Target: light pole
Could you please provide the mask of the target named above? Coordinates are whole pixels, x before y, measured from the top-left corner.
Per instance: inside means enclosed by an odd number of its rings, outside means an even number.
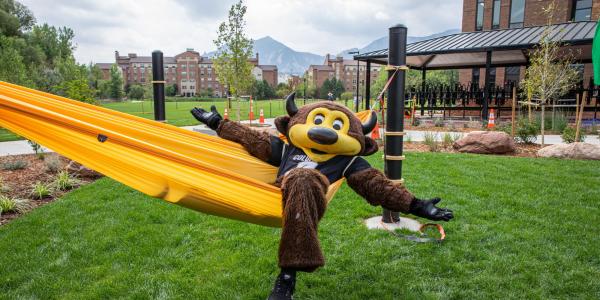
[[[357,60],[357,68],[356,73],[357,71],[356,78],[356,94],[355,109],[357,113],[359,110],[359,72],[360,68],[359,64],[359,60]],[[354,54],[358,55],[359,53],[358,49],[357,51],[351,51],[347,53],[349,54]]]

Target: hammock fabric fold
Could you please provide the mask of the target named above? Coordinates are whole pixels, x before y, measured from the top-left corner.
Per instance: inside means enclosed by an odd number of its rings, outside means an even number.
[[[15,85],[0,81],[0,126],[22,136],[150,196],[158,198],[205,213],[267,226],[280,227],[282,210],[280,189],[270,184],[275,181],[277,168],[259,160],[249,154],[238,144],[215,137],[183,129],[173,126]],[[330,200],[341,184],[341,180],[331,185],[327,196]],[[356,114],[362,120],[369,116],[368,111]]]

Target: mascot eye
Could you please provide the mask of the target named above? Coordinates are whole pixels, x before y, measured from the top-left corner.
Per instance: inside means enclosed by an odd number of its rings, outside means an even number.
[[[340,130],[343,126],[343,121],[339,119],[337,119],[333,122],[333,126],[332,127],[337,130]]]
[[[317,115],[316,115],[314,120],[314,124],[318,125],[322,124],[324,120],[324,116],[320,114],[319,114]]]

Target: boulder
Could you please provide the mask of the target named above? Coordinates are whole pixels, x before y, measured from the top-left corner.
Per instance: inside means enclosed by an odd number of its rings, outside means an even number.
[[[574,142],[576,143],[564,144],[557,144],[548,146],[541,149],[537,152],[538,156],[543,157],[548,157],[568,159],[577,159],[596,160],[600,160],[600,145],[590,144],[591,143]]]
[[[513,138],[504,132],[494,131],[474,131],[469,133],[462,138],[453,143],[453,148],[460,152],[483,154],[501,154],[514,152],[516,148]]]

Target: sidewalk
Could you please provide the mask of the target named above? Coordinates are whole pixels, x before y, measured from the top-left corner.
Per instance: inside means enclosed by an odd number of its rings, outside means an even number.
[[[33,154],[34,152],[29,144],[24,140],[20,141],[0,142],[0,156],[28,154]],[[406,130],[405,142],[408,139],[414,142],[423,142],[426,131]],[[215,136],[215,132],[211,130],[204,125],[197,125],[193,126],[185,126],[181,128]],[[545,145],[558,144],[564,143],[560,135],[545,135]],[[593,144],[600,144],[600,139],[596,135],[592,136],[587,136],[585,142]],[[265,123],[274,126],[274,119],[265,119]],[[442,139],[444,132],[433,132],[438,135],[438,139]],[[538,136],[536,143],[541,144],[541,136]],[[451,134],[466,134],[461,132],[448,132]],[[53,152],[50,150],[44,149],[45,152]],[[250,123],[247,121],[242,121],[242,123]],[[380,129],[382,135],[384,129]],[[253,121],[253,123],[258,123],[258,121]]]

